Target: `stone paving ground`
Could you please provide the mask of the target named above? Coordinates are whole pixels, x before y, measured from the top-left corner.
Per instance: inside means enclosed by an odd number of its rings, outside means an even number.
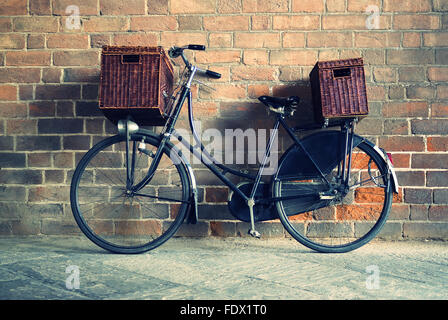
[[[92,300],[115,299],[186,300],[252,300],[377,299],[426,299],[446,300],[448,296],[448,242],[427,242],[373,242],[355,251],[343,254],[323,254],[314,252],[290,239],[207,238],[174,238],[153,251],[138,255],[118,255],[109,253],[91,243],[84,237],[4,237],[0,239],[0,300],[23,299],[52,300],[85,299]]]

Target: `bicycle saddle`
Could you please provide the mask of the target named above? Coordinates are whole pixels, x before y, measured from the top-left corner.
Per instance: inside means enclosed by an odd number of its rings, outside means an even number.
[[[276,109],[283,107],[294,109],[296,109],[301,99],[297,96],[291,96],[287,98],[282,98],[267,96],[260,96],[258,99],[267,106]]]

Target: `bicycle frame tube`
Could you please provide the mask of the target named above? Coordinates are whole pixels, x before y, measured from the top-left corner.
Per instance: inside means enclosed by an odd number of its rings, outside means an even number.
[[[196,71],[196,67],[191,65],[189,68],[190,72],[189,78],[183,86],[179,99],[172,114],[169,118],[165,127],[161,134],[161,138],[159,147],[156,152],[147,174],[146,177],[132,188],[132,192],[137,192],[143,188],[152,178],[158,166],[163,153],[162,153],[167,141],[173,136],[175,137],[216,176],[228,187],[246,201],[254,197],[255,192],[259,183],[275,138],[278,132],[279,125],[282,126],[293,140],[295,144],[302,148],[302,149],[309,158],[325,182],[330,185],[328,181],[321,170],[285,121],[282,115],[278,114],[274,126],[274,130],[271,135],[263,159],[256,176],[251,175],[235,170],[220,163],[206,150],[199,138],[195,129],[192,108],[192,97],[190,87]],[[195,146],[193,146],[174,130],[174,128],[181,110],[186,100],[188,101],[190,127],[195,141]],[[250,197],[246,196],[240,189],[224,175],[228,173],[255,181]],[[278,201],[284,198],[271,198],[272,201]]]

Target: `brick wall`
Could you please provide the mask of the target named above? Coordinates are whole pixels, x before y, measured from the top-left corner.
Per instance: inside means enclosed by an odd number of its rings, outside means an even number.
[[[189,54],[198,63],[222,73],[223,78],[209,83],[218,90],[212,93],[194,88],[195,112],[203,128],[268,128],[270,123],[256,97],[263,94],[282,96],[293,94],[302,96],[305,102],[300,119],[310,120],[313,114],[305,108],[311,102],[308,73],[316,61],[361,56],[365,59],[371,114],[359,124],[357,131],[393,153],[401,188],[399,197],[395,200],[385,233],[392,238],[448,238],[448,0],[125,0],[5,0],[0,6],[0,234],[65,234],[78,232],[69,207],[69,185],[72,172],[80,155],[103,136],[114,134],[116,130],[97,110],[100,47],[106,44],[127,45],[160,45],[166,47],[191,43],[207,45],[208,51]],[[227,189],[203,167],[195,166],[200,192],[200,221],[198,225],[181,227],[180,235],[246,235],[247,225],[233,220],[226,207]],[[264,236],[284,236],[280,223],[263,223],[260,229]],[[378,23],[366,9],[371,4],[379,9]],[[73,5],[79,8],[80,26],[74,16]],[[287,141],[282,141],[281,148],[287,147]],[[185,127],[185,117],[179,123]]]

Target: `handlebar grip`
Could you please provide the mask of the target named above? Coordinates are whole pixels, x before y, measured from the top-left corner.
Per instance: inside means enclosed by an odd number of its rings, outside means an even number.
[[[193,44],[189,44],[188,47],[189,50],[197,50],[204,51],[205,49],[205,45],[199,45]]]
[[[212,78],[216,79],[220,79],[221,78],[221,74],[210,70],[206,70],[205,74],[206,72],[206,76],[207,75]]]

